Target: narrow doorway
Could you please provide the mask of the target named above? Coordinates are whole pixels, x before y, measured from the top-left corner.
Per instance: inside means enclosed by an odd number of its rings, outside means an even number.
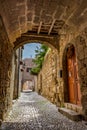
[[[76,57],[75,49],[73,45],[71,46],[67,49],[67,64],[68,78],[68,84],[69,98],[69,102],[77,105],[81,105],[81,96],[80,87],[78,73],[78,67]]]

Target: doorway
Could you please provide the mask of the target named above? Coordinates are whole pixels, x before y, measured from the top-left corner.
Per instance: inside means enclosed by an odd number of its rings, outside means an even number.
[[[81,105],[81,96],[80,87],[78,73],[78,68],[76,56],[75,49],[73,45],[72,45],[68,47],[67,52],[67,65],[68,79],[68,86],[69,98],[69,102],[73,104],[80,105]]]

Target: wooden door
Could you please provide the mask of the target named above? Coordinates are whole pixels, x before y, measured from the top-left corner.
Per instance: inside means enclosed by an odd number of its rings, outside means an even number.
[[[72,45],[69,49],[68,47],[67,56],[67,65],[68,75],[68,79],[69,93],[69,99],[70,103],[81,105],[81,95],[79,81],[78,72],[78,68],[76,59],[75,50],[73,46]]]

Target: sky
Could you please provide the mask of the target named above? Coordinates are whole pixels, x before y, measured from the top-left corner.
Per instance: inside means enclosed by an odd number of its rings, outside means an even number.
[[[28,58],[34,58],[35,56],[35,52],[36,46],[40,47],[41,44],[37,43],[28,43],[30,44],[25,44],[24,46],[23,55],[23,59]]]

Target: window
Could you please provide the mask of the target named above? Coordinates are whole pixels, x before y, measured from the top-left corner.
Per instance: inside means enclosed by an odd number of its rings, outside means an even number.
[[[30,72],[29,73],[31,72],[31,68],[26,68],[26,72]]]

